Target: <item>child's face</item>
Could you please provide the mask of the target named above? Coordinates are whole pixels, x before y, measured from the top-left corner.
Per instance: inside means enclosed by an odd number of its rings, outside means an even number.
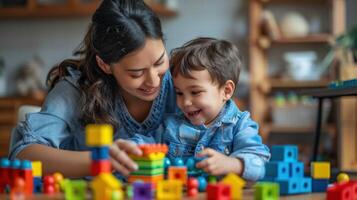
[[[190,78],[186,78],[179,74],[173,78],[175,88],[177,96],[177,103],[179,107],[184,113],[186,117],[192,124],[197,125],[201,125],[203,124],[208,125],[217,117],[226,101],[231,97],[227,94],[225,90],[225,86],[219,87],[218,83],[213,82],[208,71],[206,70],[201,71],[191,71],[191,74],[194,79]]]

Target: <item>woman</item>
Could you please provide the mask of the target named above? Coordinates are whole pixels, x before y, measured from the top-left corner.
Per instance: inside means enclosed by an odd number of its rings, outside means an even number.
[[[90,175],[90,157],[85,144],[84,125],[91,123],[107,123],[113,125],[115,132],[114,138],[117,139],[110,148],[111,162],[113,168],[125,176],[137,168],[136,164],[128,157],[126,153],[141,154],[140,150],[135,145],[124,140],[132,133],[142,134],[152,141],[151,133],[160,126],[164,114],[176,111],[174,91],[170,75],[168,71],[169,65],[168,57],[164,46],[160,20],[142,1],[134,0],[104,0],[94,14],[88,31],[81,46],[76,53],[82,57],[78,60],[66,60],[49,72],[48,81],[51,88],[40,113],[28,114],[25,121],[18,124],[13,132],[10,150],[10,159],[16,158],[42,161],[44,173],[62,172],[65,177],[78,177]],[[130,133],[124,135],[118,133]]]

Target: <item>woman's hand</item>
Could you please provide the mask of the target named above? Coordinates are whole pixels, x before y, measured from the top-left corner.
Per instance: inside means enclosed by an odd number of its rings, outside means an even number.
[[[203,160],[197,163],[196,167],[201,169],[210,174],[216,176],[221,175],[225,175],[232,172],[238,174],[240,176],[243,170],[243,163],[240,159],[233,157],[229,157],[212,149],[208,148],[207,148],[198,154],[198,157],[208,157]]]
[[[132,142],[120,139],[114,142],[110,147],[109,154],[110,152],[111,159],[110,157],[112,168],[115,170],[121,173],[122,175],[127,176],[131,173],[130,172],[134,171],[138,169],[138,165],[127,155],[131,154],[139,156],[143,154],[142,153],[138,146]]]

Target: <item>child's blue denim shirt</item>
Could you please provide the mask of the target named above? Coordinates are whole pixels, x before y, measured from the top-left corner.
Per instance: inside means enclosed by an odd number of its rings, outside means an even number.
[[[249,112],[244,112],[240,111],[232,100],[229,100],[217,118],[209,128],[203,125],[199,126],[194,126],[187,121],[182,113],[178,114],[173,114],[166,116],[164,126],[151,137],[157,141],[161,136],[161,140],[169,146],[169,151],[167,156],[172,160],[178,157],[185,159],[194,156],[205,148],[211,148],[228,156],[232,157],[236,157],[240,159],[244,162],[244,169],[242,177],[246,179],[255,181],[264,177],[265,173],[265,163],[270,159],[270,155],[268,147],[262,143],[262,139],[258,133],[258,124],[251,119]],[[132,140],[137,143],[152,142],[147,138],[140,138],[142,135],[136,135]]]
[[[85,144],[85,139],[84,128],[79,121],[80,115],[80,90],[77,82],[81,72],[72,68],[68,67],[70,75],[60,80],[48,94],[40,112],[27,114],[25,121],[19,123],[13,130],[10,145],[10,159],[14,159],[19,152],[29,145],[34,144],[41,144],[61,149],[82,151],[80,150],[88,150]],[[172,113],[177,111],[175,93],[173,86],[171,75],[168,71],[163,78],[159,96],[154,101],[151,110],[148,116],[144,121],[140,123],[134,120],[130,115],[122,98],[117,99],[115,106],[115,111],[117,115],[119,123],[118,129],[114,135],[114,140],[119,138],[126,139],[133,136],[130,133],[142,134],[144,138],[145,135],[157,129],[163,121],[163,117],[165,113]]]

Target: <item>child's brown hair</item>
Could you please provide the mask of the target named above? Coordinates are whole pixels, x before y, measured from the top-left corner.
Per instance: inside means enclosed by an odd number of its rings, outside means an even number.
[[[239,78],[240,71],[242,66],[238,48],[233,44],[229,42],[224,40],[220,40],[213,38],[208,38],[203,37],[194,39],[186,43],[181,47],[176,48],[171,51],[171,57],[170,62],[171,66],[170,70],[173,77],[175,77],[179,74],[183,76],[188,78],[192,78],[191,73],[192,70],[200,71],[203,70],[208,70],[213,82],[217,82],[220,87],[224,85],[226,81],[231,80],[237,85]]]

